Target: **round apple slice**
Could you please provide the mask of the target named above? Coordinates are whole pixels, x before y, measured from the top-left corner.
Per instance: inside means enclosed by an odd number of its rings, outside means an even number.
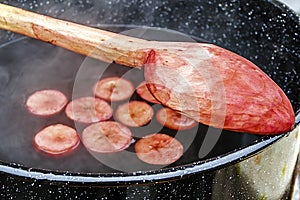
[[[76,131],[72,128],[68,126],[61,124],[54,124],[56,125],[51,125],[43,129],[35,135],[34,140],[34,146],[39,150],[51,155],[57,155],[66,153],[71,151],[77,147],[79,145],[80,141],[79,137]]]
[[[178,160],[183,154],[183,147],[181,143],[179,141],[172,137],[165,134],[160,133],[156,133],[154,134],[148,135],[139,140],[135,145],[135,150],[138,158],[144,162],[147,163],[157,165],[167,165],[172,163]]]
[[[198,124],[198,122],[183,115],[169,108],[164,107],[159,110],[158,111],[156,114],[156,118],[159,123],[166,127],[170,129],[177,130],[186,130],[190,129],[194,127]]]
[[[110,78],[105,78],[101,80],[96,83],[93,89],[95,96],[108,101],[121,101],[126,99],[130,97],[134,92],[134,87],[132,83],[130,81],[123,78],[117,77],[108,77]]]
[[[149,102],[157,104],[160,104],[160,102],[156,100],[150,92],[147,87],[146,82],[143,82],[139,84],[136,90],[137,94],[143,99]]]
[[[61,92],[57,90],[53,90],[49,89],[50,90],[43,90],[37,91],[28,97],[26,104],[27,110],[31,113],[35,115],[44,116],[50,116],[56,114],[62,110],[65,106],[67,103],[67,97]]]
[[[99,122],[91,125],[87,127],[83,130],[82,137],[82,141],[86,148],[94,152],[101,153],[110,153],[117,152],[123,150],[128,147],[131,143],[132,138],[132,134],[130,130],[128,128],[121,124],[117,122],[111,121],[106,121],[102,122]]]
[[[113,111],[110,105],[105,101],[98,98],[90,97],[81,97],[83,98],[76,99],[70,102],[67,106],[65,111],[67,116],[72,120],[84,123],[93,123],[101,121],[108,120],[112,115]]]
[[[148,123],[152,118],[154,113],[153,109],[150,105],[145,102],[141,101],[132,101],[127,103],[126,103],[119,106],[116,111],[116,116],[117,120],[126,125],[132,127],[137,127],[142,126]]]

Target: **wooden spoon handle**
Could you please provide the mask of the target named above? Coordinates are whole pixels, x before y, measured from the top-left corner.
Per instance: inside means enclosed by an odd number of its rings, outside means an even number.
[[[145,63],[149,50],[141,49],[147,41],[98,29],[85,26],[66,21],[61,20],[28,11],[18,8],[3,4],[0,4],[0,28],[17,33],[53,44],[75,52],[107,62],[115,61],[117,63],[133,67],[140,67]]]

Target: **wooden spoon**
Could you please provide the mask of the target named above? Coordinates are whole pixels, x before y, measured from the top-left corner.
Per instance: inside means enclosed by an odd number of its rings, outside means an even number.
[[[212,44],[198,43],[168,42],[149,41],[126,36],[41,15],[6,5],[0,3],[0,28],[11,31],[44,41],[106,62],[113,62],[132,67],[145,67],[145,80],[150,91],[156,99],[164,105],[177,111],[204,124],[234,131],[268,135],[286,132],[292,129],[294,125],[295,117],[292,106],[283,91],[261,70],[251,62],[236,54]]]

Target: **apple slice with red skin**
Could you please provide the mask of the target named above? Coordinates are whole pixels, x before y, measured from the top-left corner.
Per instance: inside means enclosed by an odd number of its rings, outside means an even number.
[[[147,83],[143,81],[143,82],[138,85],[136,89],[137,94],[143,99],[149,102],[156,104],[160,104],[160,102],[156,100],[150,92],[146,84]]]
[[[125,125],[132,127],[137,127],[142,126],[148,123],[152,118],[154,113],[153,109],[150,105],[143,101],[131,101],[118,106],[118,107],[115,113],[116,117],[117,120]]]
[[[92,97],[80,97],[82,98],[75,99],[69,103],[66,107],[65,112],[68,117],[69,118],[75,121],[83,123],[93,123],[101,121],[108,120],[112,115],[113,111],[110,105],[105,101],[101,99]]]
[[[131,143],[132,139],[132,134],[130,130],[125,126],[117,122],[111,121],[102,121],[104,122],[100,122],[93,124],[90,125],[83,130],[82,137],[82,141],[86,148],[91,151],[98,153],[112,153],[117,152],[123,150],[128,147]]]
[[[134,87],[132,83],[128,80],[123,78],[117,77],[109,77],[100,80],[96,83],[93,89],[95,96],[108,101],[121,101],[129,98],[134,92]]]
[[[26,103],[26,107],[29,112],[35,115],[42,116],[50,116],[58,113],[64,108],[67,103],[67,97],[61,92],[57,90],[51,89],[46,89],[48,90],[43,90],[37,91],[30,95],[27,100]]]
[[[156,116],[157,121],[164,126],[170,129],[177,130],[186,130],[190,129],[194,127],[198,124],[198,122],[179,113],[169,108],[164,107],[157,111]]]
[[[68,126],[61,124],[55,124],[46,127],[37,133],[34,138],[34,145],[37,149],[46,153],[50,155],[59,155],[64,154],[70,152],[76,148],[80,143],[80,139],[75,129],[72,128]]]
[[[135,150],[138,158],[144,162],[151,164],[158,165],[167,165],[172,163],[179,159],[183,154],[183,147],[181,143],[176,139],[172,137],[165,134],[160,133],[156,133],[154,134],[148,135],[142,138],[136,142],[135,146]]]

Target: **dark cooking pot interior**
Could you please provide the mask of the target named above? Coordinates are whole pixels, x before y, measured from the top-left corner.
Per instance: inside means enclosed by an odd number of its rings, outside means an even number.
[[[20,38],[0,46],[0,53],[0,128],[1,132],[0,159],[4,164],[15,163],[30,168],[86,173],[121,173],[122,171],[99,162],[96,158],[81,145],[77,150],[64,156],[50,157],[36,150],[32,144],[33,135],[44,127],[54,123],[63,123],[78,128],[79,133],[85,126],[76,124],[65,116],[64,112],[58,115],[47,118],[33,116],[27,112],[24,105],[27,97],[35,91],[48,88],[57,89],[65,93],[70,100],[74,97],[92,95],[91,91],[85,88],[91,88],[97,78],[111,76],[123,76],[133,81],[136,87],[143,78],[143,71],[113,64],[107,64],[93,59],[84,57],[51,45],[28,38]],[[152,1],[150,8],[146,7],[142,4],[134,5],[130,2],[119,5],[114,12],[115,16],[122,16],[118,24],[128,24],[132,26],[117,25],[114,17],[107,17],[116,1],[112,1],[113,6],[103,2],[94,5],[102,4],[108,10],[95,11],[95,7],[89,7],[89,13],[96,12],[94,19],[100,21],[92,25],[117,32],[131,29],[138,25],[164,27],[183,32],[198,40],[213,43],[238,53],[252,61],[263,69],[285,92],[290,99],[295,110],[299,109],[299,44],[299,35],[295,34],[299,22],[290,11],[285,11],[278,5],[267,1],[251,2],[244,4],[240,2],[212,1],[206,2],[166,1],[162,6],[161,2]],[[260,136],[243,133],[235,133],[201,125],[191,130],[177,132],[166,128],[161,128],[154,117],[152,122],[144,127],[132,128],[135,139],[132,144],[126,151],[134,153],[133,145],[138,139],[154,130],[174,136],[184,144],[186,150],[182,158],[173,164],[164,167],[169,169],[173,167],[194,165],[217,159],[236,151],[242,151],[233,161],[253,153],[281,138],[283,136]],[[117,153],[112,155],[105,155],[110,159],[128,165],[125,172],[143,170],[158,169],[162,166],[148,165],[144,164],[135,157],[129,161],[121,154]],[[219,140],[212,150],[203,156],[200,151],[204,141],[208,134],[220,135]],[[75,7],[69,7],[62,3],[68,15],[61,15],[66,19],[71,18],[75,14],[85,13],[84,9],[78,9],[89,5],[78,3],[71,4]],[[46,15],[53,7],[49,7],[55,2],[50,2],[44,9]],[[116,24],[108,26],[101,25],[100,19],[107,19],[102,23]],[[250,151],[245,147],[259,145]],[[147,31],[138,36],[147,38]],[[140,99],[135,93],[130,99]],[[71,93],[79,88],[82,93]],[[151,17],[145,18],[145,10]],[[181,6],[186,9],[178,11]],[[79,76],[78,72],[83,73],[83,76]],[[157,105],[153,109],[161,108]],[[135,9],[139,5],[139,9]]]

